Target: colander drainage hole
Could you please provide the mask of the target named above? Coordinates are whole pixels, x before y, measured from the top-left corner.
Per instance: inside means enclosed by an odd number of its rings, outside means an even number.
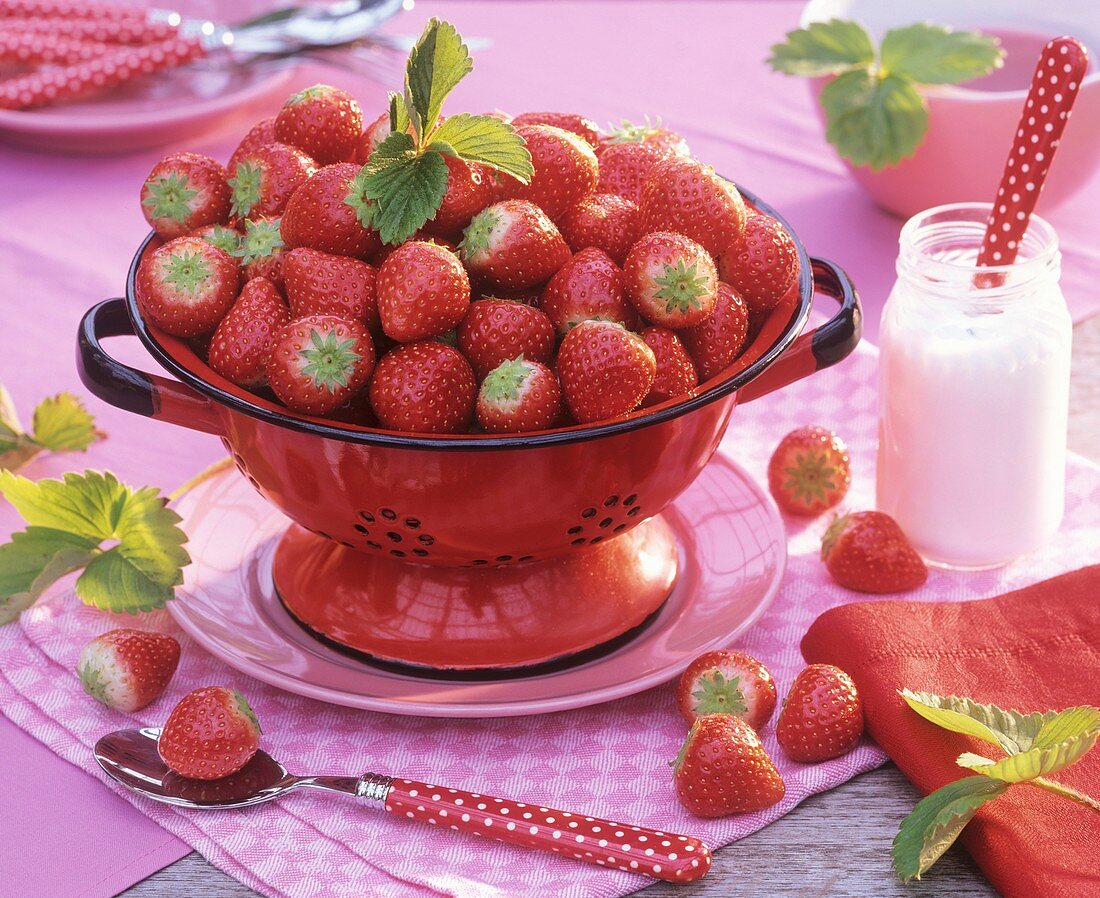
[[[388,531],[386,535],[393,542],[398,543],[402,542],[402,536],[398,533],[394,531]]]

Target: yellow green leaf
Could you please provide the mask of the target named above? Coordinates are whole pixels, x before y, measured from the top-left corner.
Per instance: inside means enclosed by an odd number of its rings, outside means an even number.
[[[1024,782],[1059,771],[1076,762],[1095,745],[1099,732],[1091,730],[1056,744],[1042,748],[1032,748],[996,761],[969,753],[962,754],[957,760],[958,764],[984,776],[1010,783]]]
[[[1024,714],[1016,711],[1002,709],[994,705],[978,703],[968,698],[951,695],[943,696],[905,689],[899,693],[912,709],[936,725],[951,731],[965,734],[999,746],[1010,755],[1030,748],[1046,721],[1057,716],[1057,712]]]

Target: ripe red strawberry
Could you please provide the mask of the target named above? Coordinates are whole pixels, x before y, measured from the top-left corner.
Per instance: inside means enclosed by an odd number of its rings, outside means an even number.
[[[658,404],[667,400],[683,396],[695,388],[698,383],[698,376],[693,362],[676,333],[663,327],[650,327],[642,331],[640,335],[653,352],[656,360],[656,373],[652,387],[642,403],[643,407]]]
[[[777,804],[785,796],[785,784],[754,729],[742,718],[727,714],[715,714],[699,718],[694,722],[677,758],[673,763],[675,788],[681,804],[695,816],[707,818],[759,811]]]
[[[694,361],[701,383],[709,380],[731,365],[741,353],[747,339],[749,322],[748,312],[741,297],[728,285],[721,281],[717,283],[716,300],[712,314],[699,324],[681,330],[678,335]]]
[[[472,164],[451,156],[444,156],[448,171],[446,192],[438,209],[432,219],[423,226],[426,231],[448,239],[458,239],[473,217],[494,202],[494,188],[486,174],[486,169],[480,165]]]
[[[274,129],[275,115],[262,120],[254,125],[247,133],[235,150],[226,166],[228,170],[232,171],[240,157],[244,154],[265,145],[277,142]]]
[[[265,277],[282,290],[284,284],[283,261],[285,253],[285,243],[282,236],[280,218],[248,220],[244,222],[244,234],[233,254],[241,263],[243,276],[247,280],[259,277]]]
[[[587,247],[601,248],[618,266],[622,265],[629,250],[641,235],[640,212],[633,202],[611,193],[590,195],[568,210],[562,219],[560,229],[563,236],[573,251],[578,252]]]
[[[718,276],[713,260],[701,245],[683,235],[666,231],[658,231],[644,235],[630,250],[623,268],[624,283],[628,297],[643,318],[653,323],[676,329],[699,324],[711,314],[716,303]]]
[[[374,151],[390,133],[390,118],[388,111],[375,119],[365,127],[356,144],[354,152],[354,161],[361,165],[367,162]]]
[[[236,299],[240,280],[239,266],[232,257],[201,238],[186,236],[171,240],[144,257],[137,278],[138,297],[142,310],[155,325],[167,333],[182,337],[198,336],[212,331]]]
[[[431,243],[442,247],[458,255],[459,251],[457,244],[450,240],[434,235],[423,229],[419,229],[405,242],[414,241]],[[371,262],[376,269],[380,269],[388,257],[403,244],[388,244],[382,246],[380,250],[371,257]]]
[[[583,139],[568,131],[547,125],[524,125],[515,129],[527,142],[535,172],[530,184],[525,185],[509,176],[504,177],[505,195],[510,198],[527,200],[536,204],[553,220],[557,221],[569,209],[586,196],[595,192],[598,179],[598,163],[592,149]]]
[[[640,203],[643,232],[661,229],[685,235],[701,245],[715,258],[742,238],[747,212],[743,199],[735,186],[717,175],[712,168],[689,158],[671,156],[654,169],[644,183]]]
[[[588,320],[615,321],[630,330],[635,330],[639,322],[636,310],[626,297],[622,271],[605,252],[596,248],[588,248],[579,252],[554,275],[543,289],[539,305],[559,333],[564,335],[581,322]]]
[[[682,715],[689,724],[708,714],[729,714],[743,718],[757,731],[770,720],[777,704],[777,690],[771,674],[760,661],[742,652],[717,649],[697,657],[682,674],[677,688],[677,704]]]
[[[158,753],[167,767],[182,776],[193,779],[214,780],[229,776],[242,768],[252,759],[259,747],[261,728],[255,714],[244,697],[239,692],[218,686],[208,686],[194,690],[183,698],[170,713],[158,741]]]
[[[656,362],[653,352],[640,337],[616,323],[605,321],[584,321],[572,329],[565,337],[559,350],[557,368],[563,392],[570,412],[579,423],[590,423],[620,417],[636,409],[652,387],[656,370]]]
[[[503,361],[486,376],[479,391],[476,408],[478,421],[487,433],[529,432],[553,427],[561,414],[561,393],[557,377],[546,365],[520,357]]]
[[[840,438],[825,428],[817,426],[806,426],[788,433],[780,442],[772,454],[768,468],[769,489],[780,508],[789,513],[799,515],[816,515],[838,504],[847,493],[851,482],[850,460],[847,448]]]
[[[441,342],[425,341],[401,345],[387,353],[380,361],[369,388],[371,404],[382,427],[397,431],[417,433],[459,433],[468,430],[474,410],[476,384],[473,369],[458,350]]]
[[[320,165],[349,161],[353,157],[363,129],[362,111],[357,101],[347,91],[327,85],[318,84],[294,94],[286,100],[275,120],[275,134],[279,141],[300,148]]]
[[[760,214],[752,214],[747,219],[742,239],[725,250],[718,258],[720,276],[741,294],[752,316],[756,318],[775,308],[798,278],[799,264],[796,246],[788,232],[773,218]]]
[[[88,641],[81,650],[76,671],[86,692],[108,707],[125,712],[133,712],[147,706],[161,696],[175,672],[180,656],[180,644],[170,635],[133,629],[113,629]]]
[[[834,518],[824,537],[821,556],[834,580],[844,588],[867,593],[893,593],[911,590],[923,584],[927,578],[928,571],[923,559],[912,547],[900,527],[889,515],[876,511],[863,511]]]
[[[600,135],[599,126],[592,120],[578,114],[554,112],[529,112],[518,115],[511,119],[511,124],[517,127],[523,125],[547,125],[559,128],[579,136],[594,149],[598,146]]]
[[[491,205],[476,215],[464,232],[464,237],[459,246],[462,258],[471,276],[477,278],[491,288],[499,287],[508,290],[524,290],[542,284],[564,265],[570,257],[569,249],[557,228],[542,209],[530,202],[522,200],[508,200]]]
[[[229,186],[232,192],[231,214],[236,217],[253,219],[278,215],[283,212],[291,196],[317,169],[313,160],[301,150],[286,144],[274,143],[241,153],[230,172]]]
[[[776,738],[784,752],[791,760],[802,763],[816,763],[838,757],[853,749],[863,734],[864,726],[862,703],[853,681],[843,670],[831,665],[811,664],[799,673],[785,698],[776,727]]]
[[[277,335],[291,321],[291,316],[276,286],[268,278],[258,277],[250,280],[245,284],[237,300],[219,324],[211,340],[208,352],[208,362],[211,368],[231,382],[247,387],[258,386],[266,381],[266,365]]]
[[[334,255],[303,247],[287,251],[283,263],[286,293],[292,316],[296,318],[316,314],[329,314],[360,322],[373,334],[382,332],[378,310],[376,290],[377,272],[373,267],[357,259]]]
[[[549,363],[555,348],[556,337],[553,325],[542,311],[517,301],[488,298],[473,302],[457,329],[457,346],[470,362],[479,380],[483,379],[504,361],[522,356],[530,362]]]
[[[624,143],[611,146],[602,152],[599,158],[599,169],[598,192],[616,194],[639,205],[641,199],[643,185],[658,165],[674,154],[666,148],[648,143]]]
[[[230,216],[230,191],[225,168],[211,157],[194,153],[182,152],[168,155],[155,165],[143,184],[141,191],[141,206],[146,219],[163,239],[174,239],[209,224],[224,224]]]
[[[190,236],[198,237],[205,240],[212,245],[232,255],[236,255],[241,243],[242,235],[239,231],[224,225],[208,225],[191,232]]]
[[[378,309],[383,330],[390,338],[406,343],[434,337],[453,329],[463,318],[470,305],[470,285],[468,276],[457,256],[446,248],[432,243],[413,241],[398,247],[386,260],[380,268],[377,285]]]
[[[644,125],[639,125],[623,120],[620,125],[601,137],[597,152],[602,164],[602,153],[610,147],[630,143],[639,143],[668,150],[678,155],[688,157],[691,153],[687,143],[682,135],[670,129],[662,127],[659,122],[654,126],[647,120]]]
[[[344,404],[367,383],[375,366],[375,352],[370,335],[360,323],[330,315],[309,315],[292,321],[277,334],[269,355],[266,368],[268,382],[278,398],[290,409],[310,415],[324,415]]]
[[[357,165],[346,163],[327,166],[320,169],[295,191],[288,203],[282,218],[283,238],[290,247],[308,247],[333,254],[365,258],[372,255],[381,248],[381,242],[376,232],[363,226],[359,217],[362,208],[352,184],[360,170]],[[351,202],[349,196],[356,197]]]

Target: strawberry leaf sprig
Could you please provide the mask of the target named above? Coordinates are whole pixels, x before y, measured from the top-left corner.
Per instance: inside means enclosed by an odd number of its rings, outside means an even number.
[[[999,747],[1007,756],[996,760],[969,752],[961,753],[956,763],[976,774],[947,784],[921,800],[901,824],[892,848],[894,870],[903,883],[919,877],[948,849],[981,806],[997,798],[1016,785],[1028,785],[1054,793],[1100,814],[1100,802],[1062,783],[1047,778],[1079,760],[1093,747],[1100,736],[1100,707],[1081,706],[1059,711],[1025,714],[955,696],[945,696],[901,690],[901,696],[915,712],[944,729],[971,736]]]
[[[832,77],[821,90],[820,99],[826,118],[826,139],[855,166],[867,165],[877,171],[915,153],[928,128],[928,107],[917,85],[955,84],[981,76],[1003,65],[1004,52],[996,38],[974,31],[958,31],[928,23],[919,23],[887,31],[877,52],[870,36],[858,22],[833,19],[786,33],[786,42],[774,45],[768,63],[773,69],[786,74],[813,78]]]
[[[0,469],[15,470],[28,463],[43,451],[59,452],[82,451],[103,435],[95,429],[94,420],[77,397],[66,392],[44,399],[33,411],[31,432],[25,432],[19,419],[11,395],[0,385]]]
[[[452,24],[432,18],[412,49],[408,59],[403,93],[389,93],[390,133],[378,146],[352,183],[346,202],[354,208],[362,225],[377,230],[385,244],[403,243],[436,214],[446,193],[448,171],[444,156],[451,156],[503,172],[526,184],[535,172],[524,139],[506,122],[493,116],[462,113],[440,121],[443,100],[474,67],[467,47]]]

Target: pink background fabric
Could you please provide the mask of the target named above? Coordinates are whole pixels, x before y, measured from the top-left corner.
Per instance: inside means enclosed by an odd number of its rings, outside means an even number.
[[[851,273],[863,295],[868,336],[876,334],[878,313],[892,282],[899,220],[876,209],[850,180],[824,140],[804,83],[772,74],[764,64],[768,46],[797,24],[799,2],[423,2],[387,30],[415,34],[429,15],[445,16],[469,37],[489,37],[493,47],[475,53],[475,71],[455,93],[450,109],[579,110],[602,122],[655,115],[684,133],[697,155],[767,199],[789,218],[811,253],[835,259]],[[395,768],[522,796],[534,788],[562,804],[574,799],[642,822],[687,826],[673,800],[652,799],[649,777],[632,773],[624,785],[614,773],[622,746],[660,779],[681,735],[665,688],[592,711],[512,722],[448,725],[338,711],[247,684],[263,707],[274,709],[271,746],[301,765],[332,767],[366,758]],[[70,360],[79,315],[95,301],[120,292],[129,259],[146,229],[136,201],[138,185],[162,151],[103,159],[43,155],[0,147],[0,272],[0,379],[12,392],[25,418],[40,397],[66,388],[86,397]],[[0,878],[14,894],[111,895],[187,850],[86,774],[54,759],[13,726],[0,719],[0,755],[22,759],[1,769]],[[201,822],[142,804],[143,810],[246,882],[272,894],[317,894],[315,882],[384,881],[392,894],[416,894],[428,884],[407,884],[408,868],[379,872],[369,845],[406,843],[390,823],[301,797],[291,806]],[[89,770],[88,743],[120,720],[87,704],[70,674],[81,637],[114,624],[86,611],[61,615],[61,604],[0,633],[3,712],[72,763]],[[736,414],[727,445],[759,476],[768,450],[785,430],[811,420],[838,427],[857,452],[856,505],[871,503],[874,357],[865,352],[860,359]],[[222,453],[215,439],[156,424],[89,400],[107,439],[83,457],[44,458],[26,472],[35,478],[86,467],[109,468],[131,483],[173,487]],[[942,599],[987,596],[1096,559],[1100,478],[1094,469],[1075,460],[1069,480],[1074,507],[1055,546],[1003,572],[959,577],[936,575],[922,595]],[[772,664],[785,687],[798,664],[796,643],[817,611],[851,596],[830,587],[814,557],[820,524],[791,526],[792,571],[782,596],[742,645]],[[439,852],[430,887],[455,895],[475,891],[476,876],[499,876],[501,863],[518,863],[527,886],[578,894],[616,894],[644,885],[640,880],[463,844],[439,834],[418,844]],[[1100,178],[1049,217],[1063,239],[1063,288],[1078,320],[1100,309],[1100,249],[1094,242],[1100,220]],[[690,828],[725,842],[768,822],[799,799],[882,761],[870,746],[840,762],[788,772],[788,802],[764,814]],[[554,764],[518,761],[518,747],[556,742],[580,754],[592,783],[579,792],[558,781]],[[302,73],[302,86],[321,79],[353,88],[370,116],[383,108],[384,88],[324,68]],[[315,757],[290,738],[292,720],[331,722],[338,735],[319,736]],[[181,134],[178,146],[227,158],[236,142],[233,134],[191,143]],[[181,687],[194,676],[229,674],[195,650],[178,682]],[[121,358],[147,368],[153,364],[130,340],[110,344]],[[278,846],[302,845],[310,824],[325,829],[291,865]],[[448,767],[447,747],[453,739],[470,739],[460,765]],[[0,506],[0,536],[19,526],[16,514]],[[377,735],[370,744],[356,741],[367,717]],[[303,855],[326,858],[315,868],[300,863]],[[420,756],[425,770],[406,763]]]

